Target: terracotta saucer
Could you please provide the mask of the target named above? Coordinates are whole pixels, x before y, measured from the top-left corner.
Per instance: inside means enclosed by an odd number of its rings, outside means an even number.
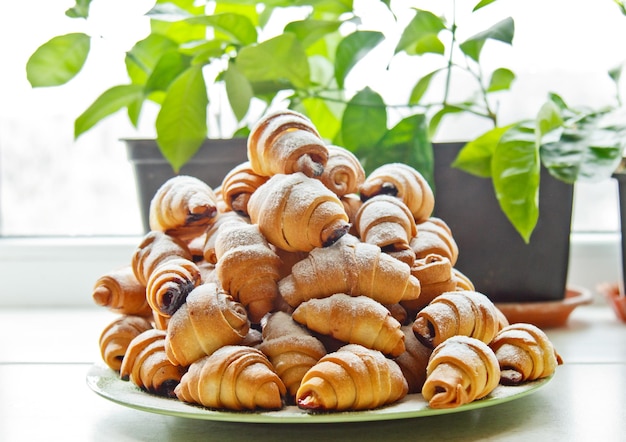
[[[504,314],[511,323],[517,323],[521,322],[533,324],[541,328],[551,328],[564,326],[573,310],[580,305],[589,304],[592,302],[592,295],[591,291],[580,288],[573,288],[571,287],[567,289],[564,299],[556,301],[537,302],[527,303],[496,303],[496,305]]]
[[[620,293],[619,284],[604,284],[597,288],[605,297],[607,301],[611,306],[616,314],[617,318],[623,322],[626,322],[626,297]]]

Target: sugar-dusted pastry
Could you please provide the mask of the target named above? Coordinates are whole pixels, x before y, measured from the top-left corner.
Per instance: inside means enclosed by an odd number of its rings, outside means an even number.
[[[301,408],[316,411],[329,411],[362,410],[374,409],[397,401],[406,396],[408,389],[407,383],[398,365],[392,360],[387,358],[380,352],[355,344],[351,344],[342,347],[337,351],[326,355],[306,373],[296,394],[297,405]]]
[[[354,221],[357,232],[362,241],[379,246],[382,251],[411,266],[415,260],[415,253],[410,246],[410,241],[417,233],[415,221],[412,213],[403,201],[390,195],[376,195],[363,203],[356,215]]]
[[[191,176],[177,175],[167,180],[157,191],[151,201],[149,209],[149,225],[151,230],[162,231],[172,236],[186,240],[196,237],[204,232],[217,214],[217,198],[211,187],[200,179]]]
[[[420,393],[426,378],[426,368],[433,349],[422,344],[415,336],[410,325],[405,325],[401,329],[405,336],[405,343],[406,351],[394,359],[400,368],[404,376],[407,381],[409,394]]]
[[[333,243],[347,232],[349,227],[347,214],[337,196],[316,179],[307,177],[302,173],[274,175],[254,192],[248,202],[248,210],[252,223],[257,224],[263,234],[271,244],[288,251],[309,251],[316,247],[324,247]]]
[[[174,390],[186,370],[186,367],[175,366],[168,359],[165,353],[164,344],[166,332],[162,330],[151,329],[141,333],[132,340],[123,359],[120,371],[121,380],[128,380],[143,390],[160,396],[175,397]]]
[[[431,217],[429,219],[417,224],[417,235],[411,240],[410,244],[418,259],[423,258],[431,254],[437,254],[448,258],[453,266],[456,264],[459,252],[458,246],[452,234],[450,227],[441,218]]]
[[[355,236],[358,236],[354,220],[358,211],[363,204],[361,200],[359,195],[355,193],[350,193],[340,197],[340,200],[348,217],[350,225],[349,233]]]
[[[288,174],[296,172],[301,172],[310,177],[321,175],[328,160],[328,150],[312,122],[305,116],[297,112],[285,109],[274,112],[262,118],[252,127],[248,140],[248,159],[253,170],[259,175],[270,176],[277,174]]]
[[[366,200],[376,195],[385,194],[399,198],[405,203],[413,215],[417,224],[427,220],[432,215],[434,207],[434,194],[429,184],[420,172],[412,167],[402,163],[389,163],[381,166],[370,173],[360,188],[361,199]]]
[[[472,281],[464,274],[457,268],[452,268],[452,274],[453,272],[452,278],[455,284],[457,290],[464,290],[475,291],[475,287]]]
[[[495,353],[501,369],[500,383],[507,385],[514,385],[551,376],[555,371],[557,366],[564,362],[545,333],[535,325],[524,323],[516,323],[503,328],[489,344]]]
[[[293,266],[291,274],[279,281],[279,291],[285,301],[293,307],[309,299],[326,297],[336,293],[345,293],[353,296],[364,295],[372,298],[384,304],[391,304],[406,300],[416,299],[420,294],[420,281],[410,274],[410,266],[382,252],[380,248],[374,245],[361,242],[349,233],[332,246],[312,250],[307,257]]]
[[[435,254],[430,254],[423,258],[416,259],[411,269],[411,274],[417,278],[420,282],[421,288],[421,293],[418,299],[404,302],[403,306],[415,314],[420,310],[427,305],[436,297],[443,293],[456,290],[457,285],[453,277],[453,269],[450,260],[446,257]]]
[[[203,257],[205,261],[211,264],[217,264],[217,257],[215,253],[215,244],[217,237],[217,233],[221,225],[226,223],[237,222],[246,224],[250,224],[250,220],[247,216],[243,216],[234,211],[227,211],[219,214],[216,220],[216,222],[211,225],[206,232],[205,237],[205,242],[203,248]]]
[[[338,293],[326,298],[309,300],[302,303],[294,310],[292,316],[295,321],[318,333],[329,335],[344,342],[358,344],[377,350],[392,356],[397,356],[405,351],[404,335],[400,329],[401,325],[382,304],[366,296],[352,297],[342,293]]]
[[[99,340],[99,345],[101,356],[106,365],[115,371],[119,371],[126,351],[131,341],[137,336],[143,332],[152,328],[152,326],[148,319],[144,317],[131,315],[121,315],[107,325],[102,331]]]
[[[130,265],[127,265],[113,270],[99,277],[94,285],[92,297],[96,304],[107,308],[113,312],[125,315],[151,316],[153,310],[148,303],[146,297],[146,287],[138,281]]]
[[[500,369],[494,352],[488,345],[477,339],[466,336],[453,336],[435,348],[430,358],[427,368],[427,376],[422,389],[422,395],[431,408],[454,408],[488,396],[498,385],[500,377]]]
[[[254,323],[259,323],[263,316],[273,310],[275,301],[278,296],[278,282],[280,275],[281,260],[271,248],[257,225],[236,222],[222,224],[217,234],[215,246],[215,251],[217,259],[216,272],[222,287],[247,309],[249,319]]]
[[[251,194],[269,178],[258,174],[252,169],[249,160],[236,166],[227,173],[222,182],[220,189],[227,210],[231,210],[246,217],[248,213],[247,205]]]
[[[146,298],[152,309],[158,311],[161,315],[170,316],[184,303],[189,292],[201,282],[201,274],[190,252],[185,243],[178,239],[160,231],[152,231],[146,234],[134,253],[131,262],[134,274],[140,283],[146,285]]]
[[[250,327],[245,308],[241,304],[233,300],[231,296],[219,288],[218,284],[210,283],[205,283],[194,289],[189,295],[186,302],[169,320],[165,345],[168,358],[175,364],[185,366],[225,345],[240,344],[248,332]]]
[[[485,343],[489,343],[499,331],[501,323],[498,309],[488,297],[481,293],[468,291],[445,292],[434,299],[430,304],[419,311],[413,325],[413,330],[417,338],[426,345],[434,348],[449,338],[456,335],[470,336],[480,340]]]
[[[179,400],[190,403],[196,403],[209,408],[235,410],[276,409],[281,409],[283,397],[286,393],[285,387],[273,368],[267,357],[259,350],[252,347],[237,345],[227,345],[193,363],[176,388],[175,393]]]
[[[267,356],[287,389],[289,398],[293,401],[304,374],[326,354],[326,350],[323,344],[307,329],[299,324],[287,313],[279,311],[271,314],[264,318],[262,330],[263,342],[256,347]]]
[[[356,194],[363,183],[365,179],[365,172],[358,158],[351,152],[343,147],[332,145],[327,146],[329,154],[328,160],[323,172],[319,178],[322,183],[339,197],[349,194]]]

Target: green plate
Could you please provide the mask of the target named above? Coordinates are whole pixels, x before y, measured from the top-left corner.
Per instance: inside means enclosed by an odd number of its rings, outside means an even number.
[[[396,403],[375,410],[323,413],[312,413],[302,410],[295,406],[285,406],[282,410],[245,412],[214,410],[168,398],[161,397],[144,392],[130,382],[121,380],[116,372],[101,364],[94,364],[89,370],[86,380],[89,387],[97,394],[116,403],[143,411],[188,418],[221,421],[259,423],[333,423],[403,419],[455,413],[497,405],[521,398],[534,392],[547,383],[551,377],[517,386],[499,386],[487,397],[459,407],[448,409],[431,409],[420,394],[411,394]]]

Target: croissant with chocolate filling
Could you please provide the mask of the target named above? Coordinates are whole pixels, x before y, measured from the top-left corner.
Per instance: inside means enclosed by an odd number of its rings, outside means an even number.
[[[164,344],[166,332],[162,330],[151,329],[143,332],[132,340],[123,359],[120,371],[121,379],[128,380],[143,390],[160,396],[175,397],[174,390],[187,368],[173,365],[168,359],[165,353]]]
[[[217,197],[212,189],[203,181],[194,177],[183,175],[178,175],[167,180],[157,191],[151,201],[149,209],[149,225],[151,230],[161,231],[185,241],[189,240],[203,233],[213,221],[217,213]]]
[[[555,371],[557,366],[563,363],[562,359],[545,333],[535,325],[523,323],[515,323],[503,328],[489,344],[495,353],[501,369],[500,383],[507,385],[515,385],[523,382],[536,380],[552,375]]]
[[[99,277],[94,285],[92,295],[94,302],[98,305],[103,306],[116,313],[125,315],[152,316],[152,309],[148,303],[146,297],[146,287],[138,281],[130,265],[128,265],[109,272]]]
[[[360,186],[365,180],[365,172],[357,157],[351,152],[343,147],[332,145],[327,146],[329,155],[327,163],[322,174],[319,178],[322,183],[339,197],[352,193],[357,193]]]
[[[215,283],[206,283],[199,286],[190,293],[185,304],[171,317],[168,324],[165,345],[167,356],[173,364],[186,366],[205,355],[210,354],[222,346],[241,343],[248,332],[250,327],[245,308],[239,303],[233,300],[231,296],[222,290]]]
[[[189,292],[201,282],[201,273],[186,245],[178,239],[159,231],[151,231],[146,235],[133,254],[131,264],[135,275],[139,282],[146,286],[146,298],[152,309],[165,317],[170,316],[184,303]]]
[[[252,194],[248,203],[248,209],[251,221],[259,226],[260,230],[270,243],[287,251],[309,251],[316,247],[322,247],[330,245],[346,233],[349,227],[347,214],[337,196],[316,179],[309,178],[300,172],[287,175],[281,174],[272,177]]]
[[[420,310],[430,303],[435,298],[445,292],[455,291],[457,286],[456,282],[453,278],[453,269],[450,260],[446,257],[435,254],[430,254],[425,257],[420,259],[416,259],[411,269],[411,274],[417,278],[420,282],[421,288],[421,293],[419,298],[413,301],[407,301],[402,303],[404,307],[415,315]]]
[[[401,325],[383,305],[372,299],[365,296],[352,297],[342,293],[338,293],[324,299],[313,299],[304,302],[297,307],[292,314],[293,319],[311,330],[325,335],[329,335],[344,342],[358,344],[374,349],[396,357],[405,351],[404,335],[400,329]]]
[[[267,181],[268,177],[257,174],[252,168],[249,161],[247,161],[236,166],[227,173],[222,182],[221,189],[222,196],[227,210],[232,210],[241,215],[248,216],[247,204],[251,194],[261,185]]]
[[[331,247],[313,249],[303,260],[292,266],[292,273],[279,281],[279,291],[285,301],[293,307],[309,299],[327,297],[336,293],[345,293],[353,296],[364,295],[374,299],[383,304],[392,304],[404,300],[418,299],[420,292],[420,281],[410,274],[410,266],[382,252],[380,248],[374,245],[361,242],[354,236],[347,234]]]
[[[413,237],[410,243],[411,247],[414,251],[418,260],[432,254],[436,254],[448,258],[453,266],[456,264],[459,253],[458,245],[454,239],[450,227],[440,218],[432,217],[425,221],[417,224],[417,235]]]
[[[387,358],[380,352],[355,344],[349,344],[332,353],[325,356],[306,373],[296,394],[297,404],[300,408],[319,411],[367,410],[372,409],[395,402],[406,396],[408,387],[400,369],[394,361]]]
[[[127,315],[122,315],[107,325],[102,331],[99,340],[100,353],[104,362],[113,370],[119,371],[126,351],[130,343],[136,336],[149,329],[153,328],[148,319],[139,316]]]
[[[432,214],[434,207],[434,195],[430,186],[424,177],[415,169],[403,163],[389,163],[381,166],[370,173],[360,188],[361,199],[366,200],[376,195],[385,194],[399,198],[405,203],[413,215],[417,224],[427,220]]]
[[[301,172],[310,177],[321,175],[328,160],[328,150],[312,122],[302,114],[291,110],[281,110],[270,114],[259,120],[251,130],[248,140],[247,148],[249,162],[255,173],[264,176],[271,176],[277,174],[288,174],[296,172]]]
[[[285,387],[265,355],[257,349],[251,347],[236,345],[227,345],[193,363],[176,388],[175,393],[179,400],[186,402],[199,404],[211,408],[235,410],[278,409],[282,408],[282,397],[286,392]]]
[[[394,359],[400,368],[404,376],[407,381],[409,394],[420,393],[426,378],[426,368],[433,349],[422,344],[415,336],[410,325],[401,327],[401,329],[405,336],[405,343],[406,351]]]
[[[484,397],[491,393],[499,384],[500,374],[500,369],[494,352],[483,342],[467,336],[453,336],[435,348],[430,358],[427,368],[427,376],[422,389],[422,395],[431,408],[454,408]]]

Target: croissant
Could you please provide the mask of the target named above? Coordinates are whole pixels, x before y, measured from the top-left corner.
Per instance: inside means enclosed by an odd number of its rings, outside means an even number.
[[[430,304],[419,311],[413,325],[413,330],[417,338],[426,345],[434,348],[449,338],[455,335],[470,336],[488,344],[495,336],[499,330],[500,324],[500,316],[496,307],[491,300],[481,293],[466,291],[444,293],[435,298]]]
[[[280,275],[281,260],[278,256],[270,247],[257,225],[234,222],[223,224],[220,228],[216,238],[215,250],[217,259],[216,272],[223,289],[232,295],[235,300],[241,302],[247,310],[251,322],[259,323],[262,317],[273,309],[275,300],[278,296],[278,282]]]
[[[131,341],[142,332],[152,328],[150,322],[144,317],[129,315],[122,315],[110,323],[103,329],[99,338],[99,346],[101,355],[103,360],[112,370],[119,371],[126,351]]]
[[[349,233],[355,236],[359,236],[354,222],[356,215],[362,204],[359,194],[351,193],[340,197],[340,200],[348,217],[350,225],[348,232]]]
[[[146,286],[146,298],[152,309],[165,316],[171,316],[184,302],[189,292],[201,282],[201,273],[186,245],[180,240],[165,233],[157,231],[150,231],[144,238],[133,255],[131,263],[134,273],[138,281]]]
[[[425,257],[416,260],[411,268],[411,274],[417,278],[420,282],[421,288],[421,295],[415,300],[403,302],[403,306],[412,312],[416,313],[427,305],[435,298],[444,292],[448,292],[456,290],[457,285],[453,277],[453,269],[450,260],[446,257],[435,254],[430,254]]]
[[[379,246],[386,253],[412,266],[415,260],[415,253],[410,246],[410,241],[417,233],[416,225],[412,214],[404,202],[398,198],[387,195],[377,195],[365,201],[357,213],[354,221],[358,234],[362,241]]]
[[[327,145],[329,156],[323,172],[319,178],[322,183],[339,197],[349,194],[354,194],[358,192],[359,188],[365,180],[365,172],[357,157],[351,152],[343,147],[332,145]]]
[[[545,333],[535,325],[523,323],[516,323],[503,328],[489,344],[495,354],[500,366],[501,372],[500,384],[509,385],[516,385],[526,381],[531,381],[550,376],[555,372],[557,366],[564,362]]]
[[[310,177],[321,175],[328,160],[328,150],[312,122],[305,116],[297,112],[289,110],[281,110],[270,114],[259,120],[251,130],[248,140],[247,148],[249,162],[253,170],[258,174],[264,176],[271,176],[277,174],[288,174],[296,172],[301,172]]]
[[[141,333],[132,340],[123,359],[120,371],[121,379],[128,380],[140,388],[151,393],[161,396],[174,397],[174,389],[187,369],[172,364],[165,355],[164,344],[166,332],[162,330],[151,329]]]
[[[400,368],[404,376],[407,381],[409,394],[417,393],[421,393],[422,388],[426,378],[426,368],[433,349],[422,344],[415,336],[410,325],[401,327],[401,329],[405,336],[405,343],[406,351],[394,359]]]
[[[318,299],[312,299],[301,304],[293,311],[292,316],[294,320],[311,330],[325,335],[329,335],[344,342],[358,344],[374,349],[396,357],[405,351],[404,335],[400,329],[401,325],[390,313],[385,307],[378,302],[365,296],[352,297],[342,293],[338,293],[326,298]]]
[[[215,244],[217,237],[217,232],[219,231],[219,227],[223,224],[233,222],[237,222],[246,224],[250,224],[249,218],[241,215],[233,211],[229,211],[219,214],[215,222],[207,229],[205,237],[205,242],[203,246],[203,257],[206,262],[212,264],[217,264],[217,257],[215,251]]]
[[[411,239],[410,244],[416,255],[417,260],[423,258],[431,254],[436,254],[448,258],[453,266],[456,264],[459,252],[458,246],[453,237],[450,227],[441,218],[431,217],[427,221],[417,224],[417,235]]]
[[[175,393],[179,400],[186,402],[199,404],[211,408],[235,410],[278,409],[282,408],[282,396],[286,394],[286,389],[267,358],[260,350],[251,347],[235,345],[227,345],[193,363],[176,388]]]
[[[252,223],[257,224],[263,234],[273,245],[288,251],[309,251],[316,247],[328,246],[345,234],[349,230],[348,217],[338,197],[318,180],[308,177],[301,173],[294,173],[289,175],[279,174],[272,177],[252,194],[248,203],[248,210]]]
[[[173,236],[186,240],[197,236],[205,231],[207,227],[213,220],[217,213],[217,198],[213,190],[203,181],[194,177],[183,175],[178,175],[167,180],[156,192],[151,201],[149,209],[149,225],[151,230],[161,231]]]
[[[500,370],[495,354],[484,342],[467,336],[453,336],[435,348],[428,363],[426,379],[422,388],[422,395],[432,409],[454,408],[484,397],[491,393],[499,384]]]
[[[462,290],[475,291],[475,287],[472,281],[464,274],[459,270],[453,267],[452,272],[452,278],[457,290]]]
[[[130,265],[113,270],[99,277],[95,283],[92,295],[94,302],[98,305],[106,307],[113,312],[120,314],[127,315],[150,316],[152,313],[152,309],[148,303],[146,297],[146,288],[137,279]]]
[[[276,372],[283,382],[291,399],[294,399],[304,374],[326,354],[326,350],[322,343],[306,329],[294,321],[288,313],[282,312],[275,312],[265,318],[262,329],[263,342],[257,347],[268,357]]]
[[[427,220],[431,216],[434,209],[434,195],[429,184],[423,176],[417,170],[412,167],[402,163],[389,163],[381,166],[370,173],[360,188],[361,199],[366,200],[376,195],[385,194],[399,198],[405,203],[413,215],[417,224]]]
[[[245,308],[224,291],[219,289],[218,285],[213,283],[205,283],[195,288],[189,295],[186,302],[169,320],[165,345],[167,355],[171,362],[176,365],[187,366],[196,360],[213,352],[224,345],[240,344],[248,332],[250,327]]]
[[[222,197],[226,206],[226,210],[231,210],[246,217],[248,213],[247,205],[251,194],[261,185],[267,181],[268,177],[257,174],[252,168],[249,161],[246,161],[233,168],[227,173],[222,182],[221,189]]]
[[[365,410],[372,409],[395,402],[406,396],[408,390],[408,386],[399,367],[394,361],[387,358],[380,352],[355,344],[350,344],[342,347],[337,351],[326,355],[313,367],[306,373],[296,395],[297,404],[300,408],[320,411]]]
[[[293,307],[309,299],[326,297],[336,293],[345,293],[353,296],[364,295],[372,298],[384,304],[392,304],[404,300],[416,299],[420,294],[420,281],[410,274],[410,266],[382,252],[379,247],[362,242],[350,235],[346,235],[335,244],[329,247],[313,249],[303,260],[292,266],[292,273],[279,281],[279,291],[285,301]]]

